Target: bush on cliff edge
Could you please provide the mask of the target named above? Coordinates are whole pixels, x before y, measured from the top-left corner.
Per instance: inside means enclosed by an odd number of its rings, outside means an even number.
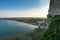
[[[49,28],[44,32],[42,36],[42,40],[60,40],[60,15],[57,15],[53,17],[50,25],[49,24]]]

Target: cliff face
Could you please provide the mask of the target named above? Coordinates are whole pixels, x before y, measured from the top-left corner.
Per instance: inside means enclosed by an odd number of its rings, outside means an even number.
[[[50,10],[52,6],[53,8],[54,3],[53,5],[54,1],[55,0],[50,0],[50,8],[49,8]]]
[[[51,0],[50,3],[49,15],[50,14],[54,17],[51,17],[51,23],[49,25],[48,29],[44,32],[42,36],[42,40],[60,40],[60,0],[52,0],[54,1]]]
[[[58,15],[60,15],[60,0],[50,0],[50,2],[49,13],[50,14],[53,16]]]
[[[58,9],[56,8],[60,8],[60,0],[51,0],[50,3],[50,9],[53,8]]]

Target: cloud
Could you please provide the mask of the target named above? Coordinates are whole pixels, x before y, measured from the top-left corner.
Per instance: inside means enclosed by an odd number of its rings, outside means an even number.
[[[28,8],[24,10],[22,9],[8,9],[0,10],[0,17],[47,17],[49,6],[49,2],[46,0],[40,0],[41,2],[39,6],[37,7],[28,9]],[[46,3],[45,4],[45,5],[42,4]],[[37,3],[39,4],[38,1]],[[30,6],[29,4],[28,6]],[[32,1],[32,3],[33,3],[33,2]]]
[[[42,7],[36,8],[35,8],[28,10],[21,11],[19,10],[15,11],[17,10],[5,10],[0,12],[0,14],[1,12],[0,17],[47,17],[49,6],[50,5],[47,5]]]

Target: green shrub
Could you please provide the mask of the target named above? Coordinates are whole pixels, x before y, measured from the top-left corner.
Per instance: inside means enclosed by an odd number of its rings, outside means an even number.
[[[60,40],[60,15],[57,15],[53,17],[50,25],[49,24],[49,28],[44,32],[42,36],[42,40]]]
[[[49,14],[46,16],[49,18],[53,17]]]

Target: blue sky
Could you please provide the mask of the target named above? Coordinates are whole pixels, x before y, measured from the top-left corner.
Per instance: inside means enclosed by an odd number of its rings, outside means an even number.
[[[47,13],[48,15],[49,4],[49,0],[0,0],[0,17],[46,17]]]

